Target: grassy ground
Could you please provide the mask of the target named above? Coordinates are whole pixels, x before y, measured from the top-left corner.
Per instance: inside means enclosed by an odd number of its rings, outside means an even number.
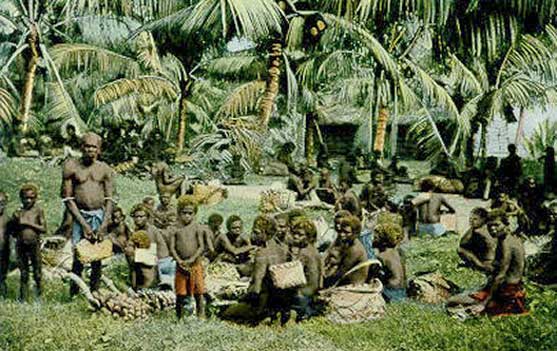
[[[529,316],[497,319],[482,318],[461,322],[448,317],[441,306],[427,306],[411,302],[388,305],[386,317],[377,321],[348,326],[332,325],[321,317],[298,325],[249,328],[212,319],[204,323],[190,318],[176,324],[171,312],[163,313],[144,322],[124,322],[101,316],[91,315],[84,299],[70,300],[67,294],[67,287],[58,281],[47,281],[42,303],[22,304],[15,302],[18,283],[15,276],[9,280],[9,298],[0,303],[0,349],[13,350],[256,350],[417,350],[554,350],[557,343],[557,293],[550,290],[543,291],[527,283],[530,308],[532,312]],[[457,235],[435,240],[417,238],[404,248],[409,277],[418,272],[438,270],[464,289],[470,289],[483,284],[483,276],[459,267],[455,250],[458,240]],[[0,189],[8,192],[11,197],[9,213],[17,206],[17,189],[22,182],[32,180],[41,186],[42,205],[46,210],[50,227],[54,230],[60,220],[62,211],[59,197],[60,169],[47,167],[36,161],[13,160],[0,166]],[[154,194],[154,185],[149,181],[133,179],[119,176],[117,180],[121,206],[127,209],[145,196]],[[238,213],[250,223],[257,211],[257,201],[231,198],[213,208],[200,210],[201,219],[215,211],[225,214]],[[118,264],[107,272],[111,277],[121,281],[124,270]],[[458,207],[471,207],[466,202],[457,202]]]

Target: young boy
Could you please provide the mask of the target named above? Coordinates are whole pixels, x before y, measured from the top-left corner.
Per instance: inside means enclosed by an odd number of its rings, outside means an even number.
[[[183,315],[183,307],[187,296],[191,296],[195,297],[197,315],[200,319],[205,317],[205,306],[204,295],[205,291],[204,282],[202,260],[202,254],[204,250],[204,228],[194,220],[197,212],[197,204],[192,196],[184,195],[178,199],[177,209],[178,223],[170,232],[170,251],[177,264],[177,269],[175,281],[176,303],[176,314],[179,320]]]
[[[123,253],[131,236],[131,231],[125,221],[125,215],[123,210],[119,207],[115,207],[112,215],[111,222],[108,228],[109,237],[113,244],[113,249],[114,253]]]
[[[36,284],[36,293],[39,298],[41,294],[41,282],[42,274],[41,263],[40,240],[40,235],[46,233],[46,222],[44,212],[36,203],[38,195],[38,186],[28,183],[23,185],[20,189],[19,195],[22,203],[22,208],[16,211],[11,218],[12,226],[17,238],[16,247],[20,270],[20,301],[26,301],[29,295],[28,286],[30,265],[32,266],[34,279]]]
[[[10,249],[10,245],[8,227],[8,217],[6,213],[5,209],[7,202],[7,196],[4,192],[0,192],[0,298],[6,297],[7,293],[6,279],[8,271],[9,263]]]

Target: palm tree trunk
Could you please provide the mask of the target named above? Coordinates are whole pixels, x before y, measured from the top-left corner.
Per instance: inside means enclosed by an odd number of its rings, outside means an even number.
[[[39,58],[39,42],[38,33],[36,27],[33,25],[27,39],[27,43],[29,47],[26,51],[27,58],[27,62],[23,88],[21,95],[21,99],[18,118],[17,122],[22,133],[25,134],[28,128],[28,123],[30,116],[34,85]]]
[[[264,131],[267,128],[272,112],[275,100],[279,92],[280,76],[280,67],[282,59],[282,43],[279,39],[272,43],[269,57],[268,74],[266,82],[266,88],[262,99],[260,103],[260,109],[259,114],[261,123],[260,126]]]
[[[187,116],[188,112],[187,105],[187,98],[189,97],[190,87],[191,84],[189,79],[182,81],[180,85],[181,87],[181,92],[179,104],[179,125],[177,141],[177,149],[178,153],[182,152],[184,148],[186,138],[187,122]]]
[[[393,115],[391,123],[391,132],[390,136],[391,148],[391,158],[394,158],[397,154],[398,129],[398,98],[397,93],[395,90],[394,99],[394,108]]]
[[[376,134],[374,145],[374,151],[377,152],[382,153],[384,149],[387,123],[389,118],[389,110],[385,107],[381,107],[379,110],[379,114],[378,118]]]
[[[523,136],[523,132],[526,115],[526,109],[523,107],[520,108],[520,113],[517,130],[515,138],[515,145],[519,145],[520,140]]]

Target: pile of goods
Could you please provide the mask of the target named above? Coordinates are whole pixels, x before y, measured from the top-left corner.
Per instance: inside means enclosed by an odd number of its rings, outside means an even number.
[[[433,175],[429,175],[418,180],[416,187],[422,192],[422,182],[426,181],[430,182],[435,185],[433,191],[438,193],[459,194],[463,193],[464,189],[464,186],[461,180],[455,179],[450,179],[440,176]]]
[[[261,192],[260,196],[259,207],[259,211],[264,214],[274,213],[283,211],[289,209],[293,204],[294,200],[294,196],[290,191],[284,190],[277,190],[272,189]]]
[[[119,293],[101,289],[101,290],[92,293],[94,299],[98,302],[98,306],[93,306],[95,310],[109,316],[126,321],[141,319],[145,319],[152,313],[174,308],[175,304],[175,294],[170,291],[160,291],[148,290],[136,293]]]

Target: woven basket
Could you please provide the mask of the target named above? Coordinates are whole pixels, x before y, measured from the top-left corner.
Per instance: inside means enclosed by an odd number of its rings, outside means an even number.
[[[143,264],[147,266],[153,267],[153,266],[157,265],[157,251],[156,244],[151,244],[149,248],[150,249],[145,249],[137,248],[135,249],[134,262]]]
[[[112,256],[113,253],[112,248],[112,242],[108,239],[105,240],[99,243],[92,243],[86,239],[82,239],[76,246],[76,250],[77,256],[80,262],[85,264],[97,261],[99,261]]]
[[[280,264],[271,265],[269,268],[271,278],[275,287],[281,289],[286,289],[300,287],[306,285],[307,281],[304,272],[302,263],[297,260]]]
[[[386,304],[382,296],[383,286],[379,280],[375,279],[368,284],[356,285],[350,285],[332,288],[321,292],[321,298],[327,303],[326,316],[331,322],[338,324],[346,324],[363,322],[377,319],[384,316]]]

